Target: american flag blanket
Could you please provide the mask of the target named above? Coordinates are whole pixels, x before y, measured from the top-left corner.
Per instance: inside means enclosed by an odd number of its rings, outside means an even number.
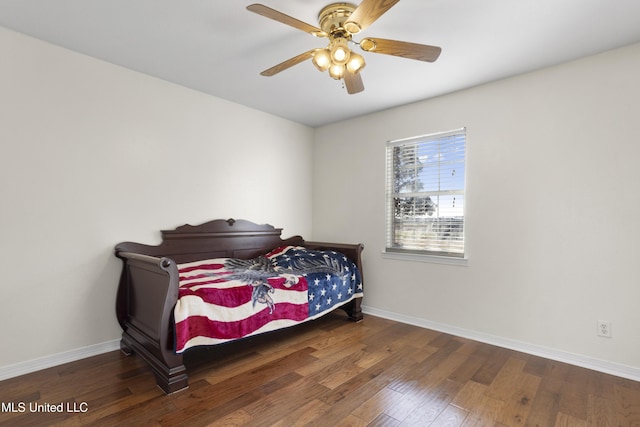
[[[286,246],[276,249],[264,256],[248,260],[229,258],[210,259],[177,265],[180,277],[179,298],[174,310],[175,322],[175,351],[179,353],[196,346],[217,344],[290,326],[319,317],[338,306],[363,295],[361,275],[355,264],[339,252],[309,250],[303,247]]]

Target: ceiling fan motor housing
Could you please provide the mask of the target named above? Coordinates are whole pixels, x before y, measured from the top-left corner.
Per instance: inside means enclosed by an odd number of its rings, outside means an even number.
[[[318,17],[321,29],[326,33],[334,37],[343,37],[350,39],[352,34],[360,31],[359,26],[355,23],[351,22],[347,23],[345,28],[345,23],[356,8],[356,5],[349,3],[333,3],[323,8],[319,13]]]

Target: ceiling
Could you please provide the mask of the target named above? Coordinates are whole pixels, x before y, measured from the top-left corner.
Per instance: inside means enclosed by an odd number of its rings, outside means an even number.
[[[377,37],[441,46],[442,54],[434,64],[367,52],[362,53],[368,64],[362,72],[365,92],[349,96],[341,83],[317,71],[309,60],[271,77],[262,77],[260,72],[300,53],[326,45],[327,41],[245,10],[246,6],[259,1],[219,0],[0,0],[0,25],[102,60],[314,127],[436,96],[631,44],[640,41],[640,0],[402,0],[356,38]],[[331,0],[258,0],[263,4],[318,27],[317,14]]]

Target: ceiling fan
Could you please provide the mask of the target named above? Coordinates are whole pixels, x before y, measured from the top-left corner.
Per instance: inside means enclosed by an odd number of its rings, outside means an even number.
[[[358,5],[347,3],[332,3],[322,9],[318,14],[319,28],[261,4],[248,5],[248,10],[305,32],[317,37],[330,39],[327,47],[312,49],[289,59],[262,72],[262,76],[272,76],[310,58],[316,68],[322,72],[327,71],[330,76],[337,80],[343,79],[348,93],[353,94],[363,91],[364,87],[360,73],[366,64],[363,57],[349,49],[348,43],[359,45],[363,51],[390,55],[428,62],[434,62],[442,52],[440,47],[400,41],[377,38],[365,38],[357,42],[351,38],[368,27],[400,0],[364,0]]]

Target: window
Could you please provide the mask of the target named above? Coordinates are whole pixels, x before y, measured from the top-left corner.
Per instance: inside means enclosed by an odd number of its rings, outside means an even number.
[[[386,252],[401,252],[452,257],[464,257],[464,209],[466,129],[388,142],[387,147],[387,233]]]

